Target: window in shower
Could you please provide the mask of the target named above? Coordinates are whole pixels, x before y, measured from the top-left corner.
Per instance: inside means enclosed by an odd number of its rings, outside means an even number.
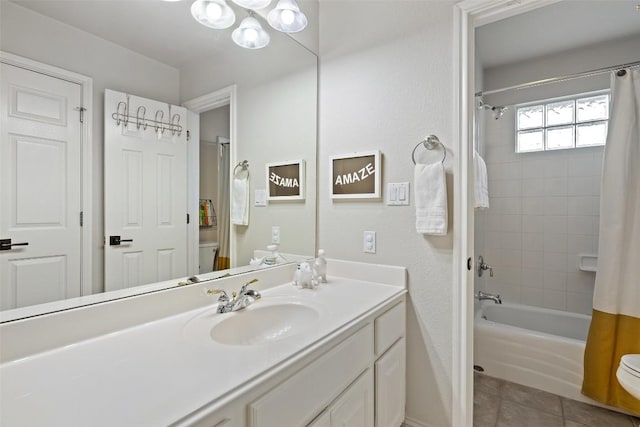
[[[543,101],[516,106],[516,152],[521,153],[605,145],[608,125],[609,101],[609,91],[578,95],[571,97]]]

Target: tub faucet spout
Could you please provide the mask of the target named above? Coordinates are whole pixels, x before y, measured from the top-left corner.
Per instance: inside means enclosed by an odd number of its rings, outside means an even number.
[[[498,304],[502,304],[502,302],[501,298],[499,294],[497,295],[492,294],[483,292],[484,291],[479,291],[476,295],[479,301],[486,300],[490,300],[494,301],[494,303]]]

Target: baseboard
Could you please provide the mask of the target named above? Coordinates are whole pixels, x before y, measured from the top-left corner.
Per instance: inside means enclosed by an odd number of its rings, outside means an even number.
[[[419,420],[415,419],[405,416],[405,421],[404,419],[403,427],[436,427],[429,424],[423,422]]]

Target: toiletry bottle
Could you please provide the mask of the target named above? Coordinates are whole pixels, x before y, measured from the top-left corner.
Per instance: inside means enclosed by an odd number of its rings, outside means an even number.
[[[317,278],[318,282],[323,283],[327,283],[326,275],[327,273],[327,262],[325,256],[325,251],[322,249],[318,249],[318,257],[315,259],[313,268],[314,268],[316,278]]]

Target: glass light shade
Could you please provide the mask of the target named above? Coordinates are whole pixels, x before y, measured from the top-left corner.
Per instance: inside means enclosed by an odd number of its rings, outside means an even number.
[[[249,16],[242,21],[239,27],[232,32],[232,39],[239,46],[250,49],[259,49],[268,45],[270,41],[270,36],[261,26],[259,22],[254,17]]]
[[[234,11],[228,5],[224,0],[196,0],[191,7],[191,12],[194,18],[200,23],[208,27],[216,29],[224,29],[228,28],[234,24],[236,19]]]
[[[246,9],[248,9],[255,10],[264,8],[268,6],[271,2],[271,0],[232,0],[233,2],[242,7]]]
[[[307,17],[301,12],[299,7],[295,0],[279,0],[275,8],[269,12],[267,19],[271,27],[279,31],[287,33],[295,33],[303,30],[308,25]]]

